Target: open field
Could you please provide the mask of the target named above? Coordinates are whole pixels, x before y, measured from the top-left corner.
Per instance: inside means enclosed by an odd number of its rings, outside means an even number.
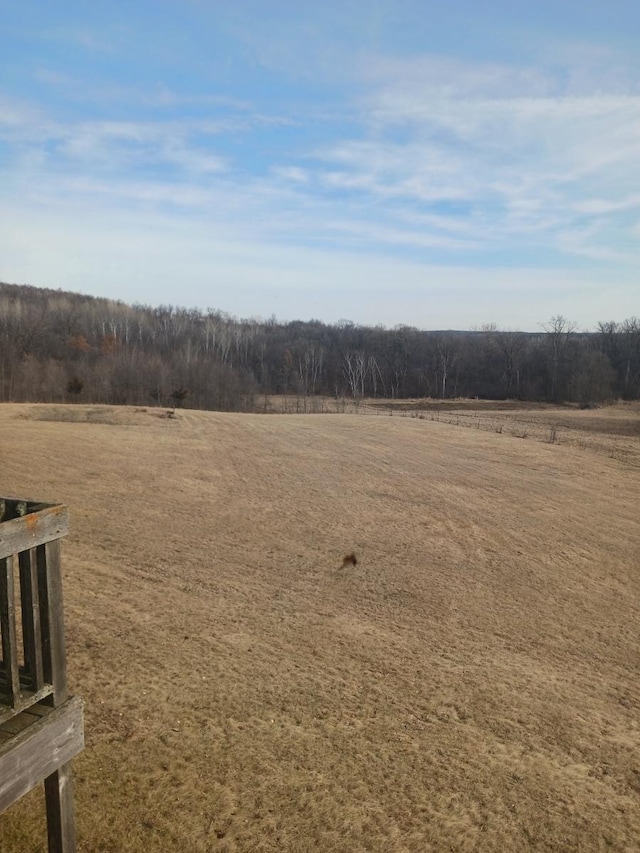
[[[428,417],[314,415],[273,417],[180,411],[170,420],[157,411],[81,406],[2,405],[0,409],[1,493],[68,503],[73,531],[63,548],[70,684],[86,701],[86,750],[75,762],[79,850],[88,853],[284,851],[334,853],[454,851],[637,851],[640,847],[640,473],[640,437],[632,429],[620,435],[594,420],[604,416],[633,424],[638,410],[526,413],[540,428],[539,440],[525,440],[505,428],[469,428]],[[0,817],[1,853],[44,852],[44,808],[39,790]],[[501,419],[514,413],[466,409],[456,417]],[[590,443],[624,441],[625,458]],[[551,444],[547,418],[568,418]],[[357,552],[358,566],[340,569],[343,554]],[[586,442],[562,440],[573,428]]]
[[[623,402],[594,409],[582,409],[573,403],[560,406],[536,402],[453,399],[443,400],[428,398],[394,400],[365,398],[361,399],[316,397],[276,396],[257,400],[259,408],[267,413],[314,414],[337,413],[396,416],[424,419],[545,442],[566,444],[609,456],[640,468],[640,402]]]

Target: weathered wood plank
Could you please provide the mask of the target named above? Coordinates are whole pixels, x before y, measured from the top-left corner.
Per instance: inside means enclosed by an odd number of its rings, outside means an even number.
[[[34,723],[35,717],[25,712],[18,714],[0,724],[0,731],[11,735],[15,735],[24,729],[27,728]]]
[[[45,779],[45,793],[47,813],[48,847],[49,853],[75,853],[76,847],[75,824],[73,792],[73,780],[70,762],[67,763]]]
[[[29,710],[32,706],[46,698],[53,693],[53,686],[49,684],[45,684],[40,690],[35,693],[23,689],[21,693],[19,701],[15,705],[7,705],[9,700],[0,690],[0,724],[14,716],[18,713]]]
[[[37,704],[28,708],[24,713],[27,714],[38,717],[45,716],[49,715],[52,711],[52,705]]]
[[[30,549],[19,554],[22,615],[25,666],[34,692],[39,690],[44,684],[42,649],[42,641],[37,570],[36,549]]]
[[[62,704],[67,698],[66,661],[64,631],[61,567],[61,540],[55,540],[37,548],[37,557],[41,620],[43,641],[43,665],[45,682],[53,684],[54,705]]]
[[[2,638],[3,661],[6,674],[6,686],[9,702],[13,707],[20,701],[20,678],[17,643],[16,622],[15,591],[13,569],[14,560],[12,554],[4,559],[0,559],[0,627]]]
[[[56,505],[37,511],[0,523],[0,559],[29,549],[64,536],[68,534],[68,511],[66,506]]]
[[[0,813],[6,809],[37,784],[58,771],[83,749],[84,742],[82,701],[78,698],[72,698],[46,716],[35,719],[34,723],[4,743],[0,744]],[[61,847],[66,852],[69,848]]]

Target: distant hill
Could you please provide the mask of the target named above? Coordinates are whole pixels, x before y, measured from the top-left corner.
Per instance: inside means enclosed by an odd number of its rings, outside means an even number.
[[[563,317],[553,317],[540,333],[506,332],[489,326],[470,331],[424,331],[405,325],[391,328],[361,326],[345,321],[332,325],[315,320],[281,323],[276,320],[238,319],[219,311],[177,307],[137,305],[65,291],[2,283],[0,287],[0,401],[62,402],[71,401],[142,405],[183,405],[193,408],[244,411],[253,409],[258,395],[285,394],[307,398],[316,395],[399,398],[416,397],[473,397],[497,399],[597,402],[615,397],[634,399],[640,397],[640,320],[601,323],[597,333],[580,333]]]

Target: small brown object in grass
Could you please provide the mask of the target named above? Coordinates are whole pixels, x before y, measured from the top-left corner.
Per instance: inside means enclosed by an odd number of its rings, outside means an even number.
[[[344,568],[350,565],[355,567],[358,561],[356,556],[353,552],[343,557],[342,568]]]

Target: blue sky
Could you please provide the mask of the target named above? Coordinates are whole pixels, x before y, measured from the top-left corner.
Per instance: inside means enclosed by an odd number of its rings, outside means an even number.
[[[0,84],[0,280],[67,289],[134,302],[219,308],[234,315],[413,325],[423,328],[468,328],[493,321],[503,328],[535,330],[553,315],[562,314],[589,330],[599,321],[640,314],[640,4],[635,0],[536,0],[428,0],[292,2],[235,0],[6,2],[2,0]]]

